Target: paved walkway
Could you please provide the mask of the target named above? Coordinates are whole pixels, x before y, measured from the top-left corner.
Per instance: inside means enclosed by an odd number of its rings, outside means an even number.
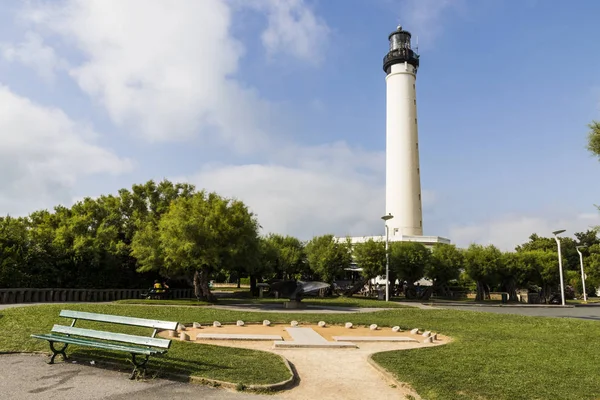
[[[204,400],[280,400],[280,396],[261,396],[236,392],[199,385],[175,382],[160,379],[141,381],[132,381],[128,379],[129,374],[121,373],[92,366],[59,362],[53,365],[46,364],[46,357],[39,355],[0,355],[0,388],[1,398],[13,400],[79,400],[83,399],[90,400],[102,399],[107,400],[163,400],[167,399]]]
[[[487,312],[503,314],[515,314],[529,316],[558,317],[561,318],[574,318],[596,320],[600,320],[600,307],[569,307],[565,308],[561,307],[546,307],[542,306],[538,307],[502,306],[455,306],[438,304],[435,308],[463,310],[464,311]]]
[[[219,305],[203,306],[206,308],[213,308],[226,310],[239,311],[261,312],[282,313],[311,313],[328,314],[351,313],[366,313],[393,309],[395,308],[370,308],[348,307],[322,306],[308,305],[304,308],[298,309],[285,309],[282,304],[238,304],[236,305]]]

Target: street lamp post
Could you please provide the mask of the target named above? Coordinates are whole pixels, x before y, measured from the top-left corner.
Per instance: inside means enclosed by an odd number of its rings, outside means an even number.
[[[558,230],[553,232],[557,244],[558,250],[559,268],[560,282],[561,296],[561,300],[563,307],[565,304],[564,289],[563,276],[562,259],[560,241],[557,235],[566,231],[563,228],[562,230]]]
[[[586,245],[582,245],[580,246],[576,246],[576,249],[579,255],[580,259],[581,274],[582,280],[583,293],[584,303],[587,303],[587,296],[585,286],[585,276],[583,262],[583,256],[580,250],[580,248],[588,247]]]
[[[389,228],[386,222],[394,217],[389,212],[388,215],[381,217],[384,221],[385,225],[386,239],[385,245],[386,257],[386,289],[385,302],[389,301],[389,250],[388,252],[389,246]]]

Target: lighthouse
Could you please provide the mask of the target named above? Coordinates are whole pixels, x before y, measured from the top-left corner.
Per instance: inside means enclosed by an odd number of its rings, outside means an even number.
[[[383,69],[386,74],[386,196],[385,208],[386,215],[393,215],[392,219],[387,222],[390,236],[422,236],[423,232],[421,187],[419,153],[416,90],[416,78],[419,65],[419,55],[411,48],[411,33],[398,26],[396,30],[389,35],[389,50],[383,60]]]
[[[341,242],[350,239],[350,243],[362,243],[369,240],[404,241],[419,242],[430,248],[438,243],[451,244],[450,240],[444,237],[423,235],[423,219],[419,151],[416,91],[416,78],[419,65],[419,56],[411,44],[411,33],[399,26],[388,36],[389,48],[383,60],[383,69],[385,73],[386,89],[386,143],[385,214],[383,218],[385,225],[384,235],[364,236],[337,236],[336,240]]]

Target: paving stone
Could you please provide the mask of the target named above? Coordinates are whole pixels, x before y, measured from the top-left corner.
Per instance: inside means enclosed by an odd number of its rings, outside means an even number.
[[[268,340],[283,340],[282,336],[276,335],[245,334],[209,333],[200,333],[196,335],[196,339],[205,340]]]
[[[334,341],[364,342],[419,342],[418,340],[410,337],[394,336],[385,337],[383,336],[333,336]]]

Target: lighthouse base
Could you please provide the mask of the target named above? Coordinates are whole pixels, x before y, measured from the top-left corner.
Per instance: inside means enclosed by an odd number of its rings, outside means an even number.
[[[398,235],[389,235],[388,242],[418,242],[430,248],[439,243],[446,244],[451,244],[450,239],[444,237],[436,236],[420,236]],[[343,242],[350,238],[350,244],[363,243],[371,239],[375,241],[385,241],[386,239],[385,234],[380,236],[369,236],[347,237],[335,237],[335,240],[339,242]]]

